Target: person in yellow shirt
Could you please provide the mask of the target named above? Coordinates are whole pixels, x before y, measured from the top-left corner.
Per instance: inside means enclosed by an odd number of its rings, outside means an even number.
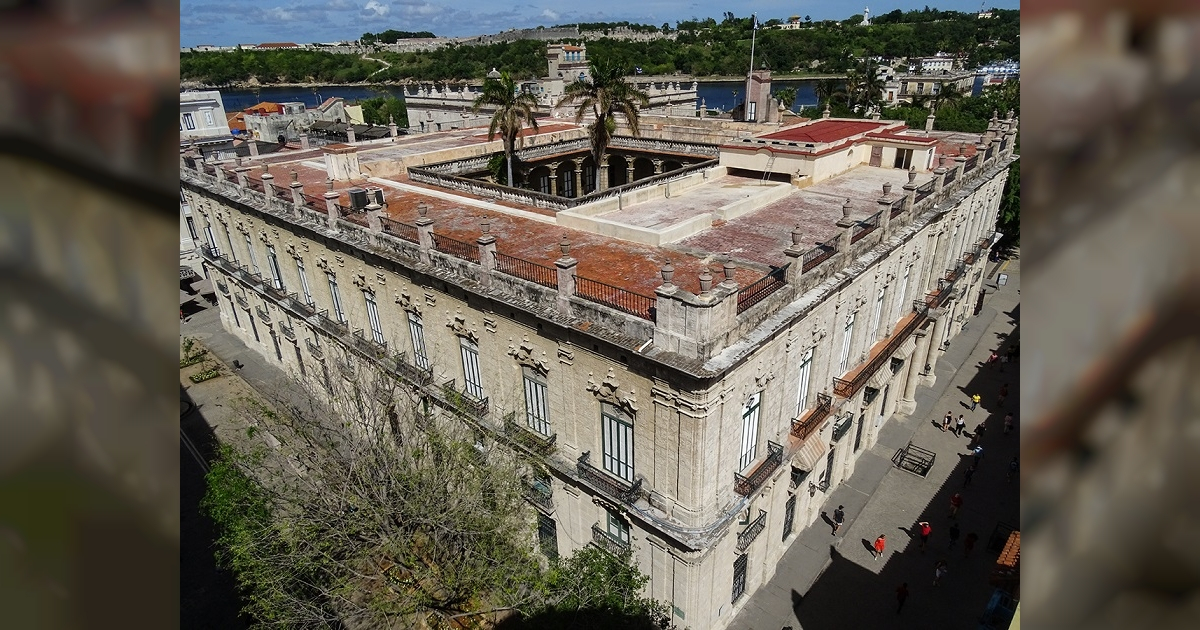
[[[979,394],[975,394],[971,397],[972,403],[971,410],[974,411],[977,407],[981,400],[981,396]]]

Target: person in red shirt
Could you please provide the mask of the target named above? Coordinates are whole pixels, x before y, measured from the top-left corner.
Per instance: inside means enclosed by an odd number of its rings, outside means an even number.
[[[875,559],[878,560],[883,554],[885,547],[886,542],[885,541],[886,536],[882,533],[875,541],[873,546],[874,550]]]
[[[950,518],[956,518],[957,514],[963,503],[963,499],[960,493],[955,493],[950,500],[951,507]]]
[[[920,539],[921,541],[920,549],[923,554],[924,552],[930,535],[932,530],[931,525],[927,522],[923,521],[918,523]]]

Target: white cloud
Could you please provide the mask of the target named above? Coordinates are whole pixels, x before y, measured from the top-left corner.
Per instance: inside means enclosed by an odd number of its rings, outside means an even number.
[[[559,20],[559,14],[549,9],[545,9],[541,14],[541,16],[546,18],[550,20]]]
[[[380,17],[385,16],[390,12],[390,7],[375,0],[371,0],[363,7],[363,11],[373,14],[374,17]]]
[[[266,16],[269,18],[280,21],[292,21],[295,17],[295,12],[281,7],[274,7],[265,11]]]

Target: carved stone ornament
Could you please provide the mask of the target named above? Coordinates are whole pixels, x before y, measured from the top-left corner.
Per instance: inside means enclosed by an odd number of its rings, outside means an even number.
[[[819,342],[827,336],[827,332],[826,328],[818,325],[814,325],[812,331],[812,339],[814,344]]]
[[[259,237],[260,240],[265,244],[270,244],[271,240],[269,236],[266,231],[261,231]]]
[[[638,411],[635,392],[631,390],[622,396],[619,383],[612,368],[609,368],[607,375],[601,383],[597,384],[594,380],[592,373],[589,373],[589,378],[586,390],[591,393],[601,402],[613,405],[632,416]]]
[[[468,327],[464,315],[458,310],[453,316],[448,316],[447,325],[457,336],[469,339],[472,343],[478,343],[478,335],[476,329]]]
[[[301,258],[294,243],[289,242],[284,245],[284,250],[290,257],[295,258]]]
[[[369,284],[364,273],[357,271],[352,274],[352,281],[355,286],[365,291],[374,292],[373,288]]]
[[[315,265],[320,269],[326,272],[331,274],[335,273],[326,257],[322,256],[317,259]]]
[[[546,376],[548,373],[549,365],[545,358],[545,352],[541,353],[541,359],[536,356],[537,352],[536,348],[530,343],[528,337],[523,337],[519,347],[511,342],[507,353],[515,359],[517,363],[523,366],[528,367],[542,376]]]
[[[765,370],[761,364],[757,368],[754,382],[755,386],[755,391],[762,391],[766,386],[775,377],[773,371],[769,370]]]
[[[395,294],[394,300],[396,304],[400,305],[402,309],[420,316],[420,305],[418,301],[414,300],[406,287]]]

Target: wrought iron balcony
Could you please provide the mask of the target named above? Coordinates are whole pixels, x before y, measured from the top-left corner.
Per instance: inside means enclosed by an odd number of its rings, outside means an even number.
[[[783,446],[768,440],[768,455],[747,477],[735,472],[735,492],[743,496],[749,496],[760,487],[783,462]]]
[[[400,376],[401,378],[419,386],[426,386],[432,383],[433,377],[431,371],[420,368],[407,362],[406,352],[402,352],[392,357],[390,366],[394,372]]]
[[[271,321],[270,315],[266,309],[262,307],[256,306],[255,311],[259,318],[265,322],[270,323]]]
[[[455,380],[451,379],[442,385],[441,392],[445,402],[449,406],[448,410],[465,412],[479,419],[489,414],[489,398],[485,397],[481,399],[476,398],[470,394],[455,388]]]
[[[791,471],[789,487],[792,491],[798,489],[812,471],[806,471],[793,467]]]
[[[324,355],[323,351],[314,339],[306,338],[305,343],[311,355],[319,359],[323,359]]]
[[[802,420],[797,418],[792,419],[790,432],[792,436],[802,440],[806,438],[811,434],[818,429],[827,417],[831,409],[832,397],[827,394],[821,393],[817,393],[817,404],[813,411],[808,416]]]
[[[387,356],[387,342],[377,342],[372,338],[368,340],[363,329],[356,329],[353,334],[352,342],[361,353],[380,359]]]
[[[635,503],[640,497],[642,493],[641,488],[642,482],[640,478],[632,484],[609,474],[591,465],[588,461],[591,451],[582,453],[577,463],[577,472],[582,479],[588,482],[607,495],[629,504]]]
[[[227,296],[229,295],[229,290],[227,284],[224,283],[218,280],[215,284],[219,291],[223,294]]]
[[[505,423],[504,428],[507,435],[522,446],[540,455],[548,455],[555,450],[556,434],[546,436],[530,429],[523,424],[516,421],[516,412],[510,412],[504,416]]]
[[[296,338],[294,330],[292,327],[281,324],[279,328],[281,332],[284,336],[290,340],[295,341]]]
[[[966,265],[971,265],[975,263],[977,259],[977,254],[974,250],[970,251],[964,252],[962,259]]]
[[[237,305],[244,309],[249,309],[249,304],[246,298],[240,295],[235,295],[234,298]]]
[[[344,379],[353,381],[356,375],[353,364],[346,358],[335,358],[334,362],[337,369]]]
[[[554,510],[551,487],[543,481],[525,479],[524,497],[536,507],[548,513]]]
[[[847,414],[838,420],[833,427],[832,442],[836,442],[846,435],[846,434],[853,425],[853,414]]]
[[[765,528],[767,514],[765,510],[760,509],[757,518],[747,526],[747,528],[738,534],[737,541],[737,552],[744,552],[755,539]]]
[[[915,313],[897,334],[892,335],[885,346],[878,352],[871,356],[866,365],[857,371],[851,379],[834,378],[834,395],[845,398],[850,398],[869,381],[879,368],[883,366],[909,337],[924,321],[925,315],[930,304],[920,301],[915,301],[913,306]],[[940,292],[935,298],[938,302],[948,293],[948,289]]]
[[[630,542],[620,540],[610,534],[597,523],[592,525],[593,542],[602,549],[616,556],[620,556],[626,553],[630,550]]]

